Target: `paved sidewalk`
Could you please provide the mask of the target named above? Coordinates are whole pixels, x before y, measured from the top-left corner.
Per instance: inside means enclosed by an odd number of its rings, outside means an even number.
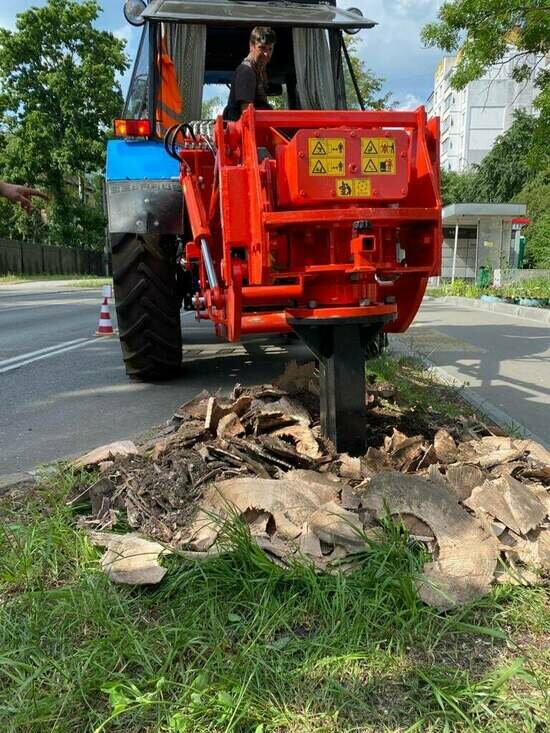
[[[465,305],[445,303],[438,299],[426,299],[423,304],[411,328],[400,337],[407,347],[427,357],[453,379],[468,386],[479,402],[485,401],[510,417],[510,422],[520,424],[546,444],[550,444],[550,325],[535,322],[506,314],[489,312]]]

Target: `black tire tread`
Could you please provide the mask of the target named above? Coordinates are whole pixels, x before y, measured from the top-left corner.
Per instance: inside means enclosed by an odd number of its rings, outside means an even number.
[[[135,234],[126,234],[112,244],[113,260],[113,275],[120,342],[127,375],[133,378],[148,381],[161,380],[176,376],[181,369],[182,351],[179,305],[175,275],[176,263],[169,250],[165,252],[158,244],[154,245],[145,238]]]

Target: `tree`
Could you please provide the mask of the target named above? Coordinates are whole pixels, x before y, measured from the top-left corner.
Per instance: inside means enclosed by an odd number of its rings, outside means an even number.
[[[49,0],[45,7],[33,8],[17,16],[16,31],[0,29],[0,118],[3,130],[3,143],[0,174],[12,180],[42,185],[52,197],[47,212],[51,239],[57,243],[84,244],[88,238],[84,224],[90,225],[90,215],[80,194],[91,176],[103,167],[105,133],[121,109],[122,97],[116,74],[124,71],[127,65],[123,42],[117,39],[110,33],[96,29],[93,25],[101,10],[97,0]],[[103,231],[102,221],[95,221],[99,240]]]
[[[523,112],[517,111],[514,116],[514,122],[508,130],[498,137],[491,150],[476,168],[476,192],[479,199],[486,202],[503,203],[511,201],[519,192],[529,179],[532,174],[527,162],[537,121],[534,117]]]
[[[515,198],[516,201],[527,205],[527,212],[531,222],[526,231],[526,259],[531,266],[547,269],[550,269],[550,165],[545,170],[541,171],[533,178],[529,180]]]
[[[373,71],[366,67],[365,62],[361,59],[358,48],[359,40],[358,36],[346,36],[344,41],[349,54],[352,68],[363,100],[367,109],[386,109],[392,104],[392,93],[381,94],[385,80],[375,75]],[[347,104],[349,109],[359,109],[360,106],[349,69],[344,59],[344,73]]]
[[[478,198],[478,194],[476,186],[477,175],[475,171],[458,172],[442,169],[440,178],[441,184],[441,195],[444,206],[455,203],[470,203],[477,202]]]

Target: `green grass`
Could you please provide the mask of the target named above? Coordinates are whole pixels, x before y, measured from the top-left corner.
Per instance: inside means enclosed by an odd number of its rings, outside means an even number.
[[[53,275],[49,274],[29,275],[8,273],[0,276],[0,285],[47,281],[73,281],[70,287],[92,287],[98,285],[108,284],[113,281],[109,278],[91,277],[87,275],[77,274],[63,274]]]
[[[437,419],[451,418],[472,413],[471,407],[460,396],[461,388],[444,385],[434,372],[426,368],[420,358],[405,356],[397,357],[390,352],[384,352],[381,356],[368,360],[366,369],[368,381],[381,385],[390,385],[395,388],[396,397],[404,408],[412,410],[417,414],[431,415]]]
[[[175,556],[165,559],[168,572],[160,586],[142,589],[112,585],[98,568],[99,553],[74,526],[75,514],[62,501],[76,479],[68,472],[48,479],[31,499],[2,501],[0,537],[0,730],[10,733],[158,732],[163,733],[350,733],[480,731],[488,733],[535,733],[546,729],[548,658],[544,648],[549,628],[545,590],[497,586],[489,596],[466,608],[442,615],[419,601],[413,582],[424,558],[397,527],[387,524],[384,543],[368,548],[357,572],[346,576],[317,575],[306,565],[284,571],[269,562],[250,542],[244,528],[235,525],[228,539],[234,552],[199,565]]]

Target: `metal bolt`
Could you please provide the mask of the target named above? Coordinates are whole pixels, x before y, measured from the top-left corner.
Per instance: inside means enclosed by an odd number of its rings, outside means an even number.
[[[361,299],[359,302],[359,306],[362,307],[366,307],[370,305],[370,300],[368,299]]]
[[[384,302],[387,304],[395,304],[396,302],[396,297],[391,295],[385,297]]]
[[[308,308],[313,309],[317,308],[318,303],[314,300],[312,300],[308,302]]]
[[[300,190],[299,193],[300,197],[305,198],[307,197],[307,194],[305,190]]]
[[[148,205],[150,203],[150,199],[149,198],[145,198],[144,200],[144,204]]]
[[[299,158],[303,159],[305,157],[305,153],[302,151],[300,152],[299,153]]]

